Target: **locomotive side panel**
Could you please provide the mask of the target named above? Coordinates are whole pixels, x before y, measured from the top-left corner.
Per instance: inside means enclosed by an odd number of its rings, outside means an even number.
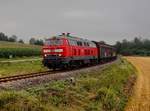
[[[72,60],[72,61],[79,62],[83,62],[85,63],[89,61],[90,63],[90,61],[95,60],[95,61],[98,60],[97,53],[97,48],[95,44],[93,42],[81,39],[77,38],[79,39],[72,38],[67,39],[69,40],[69,43],[72,50],[72,56],[71,54]]]

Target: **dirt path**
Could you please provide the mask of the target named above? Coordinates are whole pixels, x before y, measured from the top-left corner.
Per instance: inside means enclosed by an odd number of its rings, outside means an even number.
[[[138,72],[138,76],[134,91],[133,98],[132,96],[130,101],[129,99],[129,104],[128,102],[126,109],[125,107],[125,111],[150,111],[150,57],[127,57],[128,62],[129,61],[137,68]]]

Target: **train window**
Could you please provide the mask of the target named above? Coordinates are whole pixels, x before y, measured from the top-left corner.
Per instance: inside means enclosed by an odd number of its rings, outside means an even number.
[[[88,42],[84,42],[84,46],[89,46],[89,43]]]
[[[78,47],[80,44],[78,40],[77,43]]]
[[[89,43],[87,41],[87,46],[89,46]]]
[[[68,38],[69,45],[72,45],[72,41],[69,39]]]
[[[82,42],[81,41],[77,41],[77,45],[80,46],[82,46]]]
[[[77,42],[74,40],[69,39],[69,44],[75,46],[77,45]]]
[[[63,45],[63,40],[61,39],[49,39],[45,41],[45,45]]]
[[[73,44],[76,46],[77,45],[77,41],[73,40]]]
[[[72,39],[71,41],[71,45],[74,45],[74,41]]]

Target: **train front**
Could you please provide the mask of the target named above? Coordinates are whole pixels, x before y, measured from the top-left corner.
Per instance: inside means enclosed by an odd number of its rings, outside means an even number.
[[[66,38],[65,40],[65,37],[60,36],[58,37],[53,37],[49,39],[46,40],[42,51],[43,55],[43,62],[44,66],[48,67],[50,69],[62,68],[66,62],[67,46],[68,43]]]

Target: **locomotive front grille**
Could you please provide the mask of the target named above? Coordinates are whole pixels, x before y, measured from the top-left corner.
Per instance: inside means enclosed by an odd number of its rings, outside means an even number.
[[[64,60],[63,58],[57,55],[49,55],[45,57],[43,61],[44,66],[55,67],[61,67],[62,63]]]

